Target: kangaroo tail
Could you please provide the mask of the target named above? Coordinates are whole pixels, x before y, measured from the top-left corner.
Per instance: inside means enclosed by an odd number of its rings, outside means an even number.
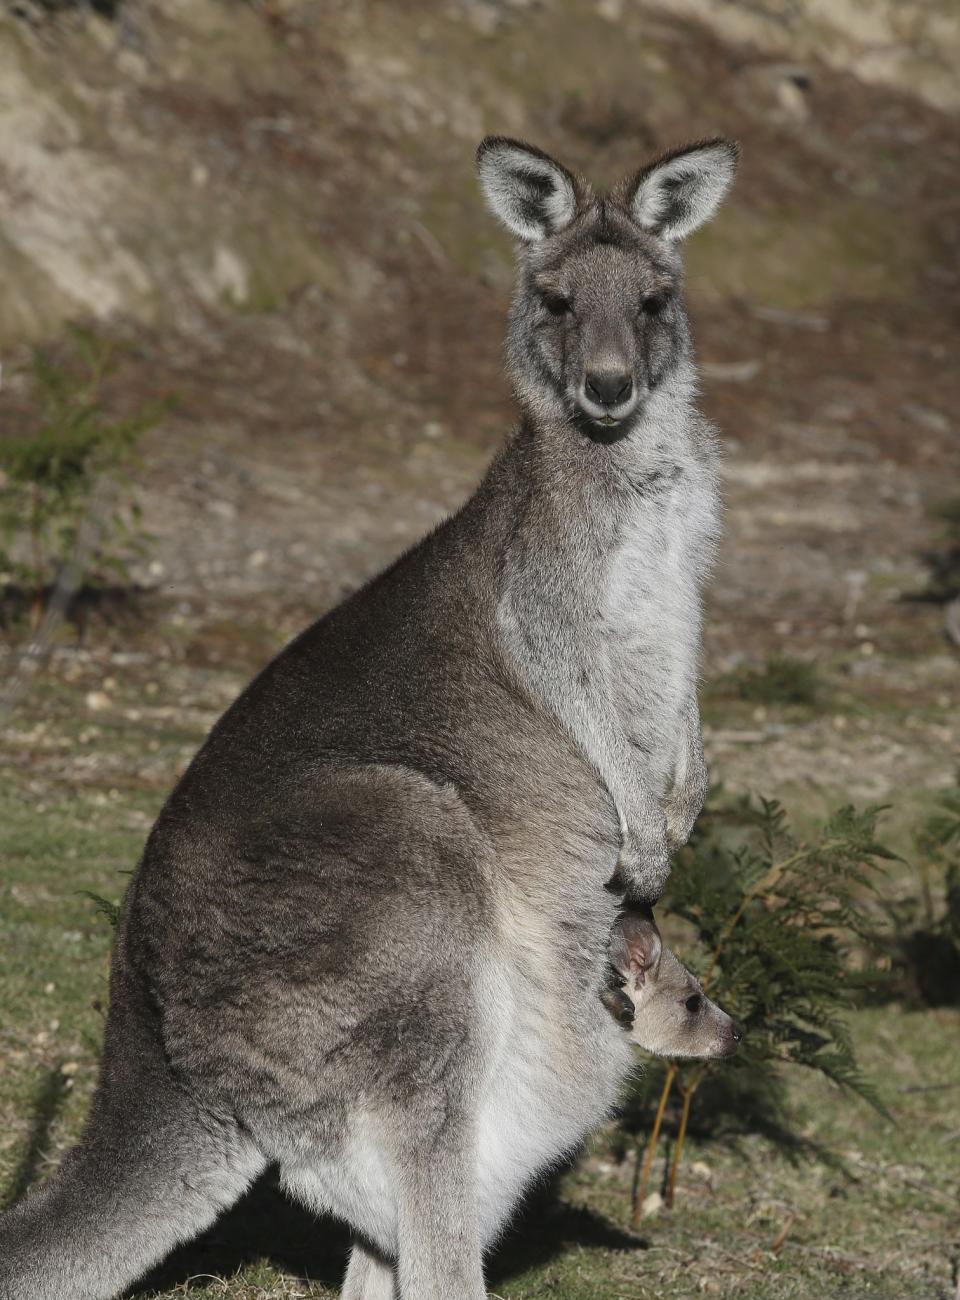
[[[173,1077],[161,1045],[154,1011],[145,993],[126,979],[115,981],[100,1081],[81,1145],[67,1155],[55,1177],[0,1217],[0,1300],[108,1300],[138,1278],[177,1245],[208,1227],[222,1210],[235,1202],[266,1162],[234,1122],[204,1109]]]

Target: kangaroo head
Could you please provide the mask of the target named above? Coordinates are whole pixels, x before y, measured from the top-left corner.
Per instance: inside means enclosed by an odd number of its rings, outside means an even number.
[[[618,999],[625,997],[634,1005],[629,1037],[645,1050],[660,1056],[709,1058],[732,1055],[738,1049],[742,1036],[741,1026],[706,996],[697,980],[663,944],[652,916],[639,911],[622,913],[614,927],[609,954],[610,963],[623,985],[617,992]]]
[[[659,158],[603,195],[596,195],[588,183],[536,148],[508,138],[487,137],[478,150],[479,175],[488,205],[520,242],[518,283],[511,311],[507,352],[520,403],[540,416],[568,421],[599,442],[614,442],[633,430],[652,395],[670,383],[691,385],[689,331],[681,299],[681,263],[676,245],[712,216],[733,180],[738,150],[733,142],[718,139],[691,145]]]

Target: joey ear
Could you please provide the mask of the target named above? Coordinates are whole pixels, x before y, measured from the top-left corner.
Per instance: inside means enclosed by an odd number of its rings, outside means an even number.
[[[503,137],[489,136],[482,141],[477,154],[478,174],[488,205],[506,227],[523,240],[537,241],[564,228],[574,219],[577,206],[577,185],[571,173],[543,152],[525,143]]]
[[[651,912],[627,911],[621,914],[614,926],[611,938],[609,959],[615,970],[625,978],[634,980],[638,984],[643,984],[646,971],[655,967],[660,959],[662,948],[661,937]]]
[[[715,139],[688,146],[663,156],[641,171],[627,190],[628,206],[634,219],[645,229],[668,240],[682,240],[712,217],[733,181],[740,147],[732,141]]]

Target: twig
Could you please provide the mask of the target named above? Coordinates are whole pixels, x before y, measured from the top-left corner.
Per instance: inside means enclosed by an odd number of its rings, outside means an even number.
[[[692,1100],[702,1077],[702,1073],[695,1077],[686,1087],[682,1089],[683,1101],[680,1123],[671,1163],[666,1194],[666,1206],[672,1209],[674,1201],[676,1181],[684,1146]]]
[[[31,504],[30,527],[33,570],[36,580],[31,603],[30,620],[32,633],[36,633],[43,616],[43,559],[40,526],[41,502],[39,485],[35,482],[31,484]]]
[[[667,1103],[677,1072],[677,1065],[671,1064],[666,1075],[653,1127],[648,1141],[642,1166],[635,1190],[632,1217],[633,1227],[639,1227],[642,1210],[660,1132]]]
[[[793,1213],[789,1213],[780,1231],[775,1238],[770,1247],[770,1252],[776,1255],[780,1251],[795,1221],[796,1217]]]
[[[946,605],[944,613],[944,625],[946,636],[960,650],[960,596],[957,596]]]
[[[417,220],[411,220],[408,228],[416,235],[418,240],[437,266],[445,269],[449,267],[449,258],[437,237],[421,222]]]

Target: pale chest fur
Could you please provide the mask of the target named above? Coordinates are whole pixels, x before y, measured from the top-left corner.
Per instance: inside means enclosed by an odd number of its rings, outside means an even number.
[[[679,721],[696,686],[701,644],[701,590],[711,562],[718,529],[719,503],[713,466],[689,462],[667,467],[641,481],[634,498],[625,509],[616,545],[612,549],[605,577],[601,617],[618,715],[627,735],[646,751],[655,786],[668,781],[673,760],[672,745],[678,733]]]

